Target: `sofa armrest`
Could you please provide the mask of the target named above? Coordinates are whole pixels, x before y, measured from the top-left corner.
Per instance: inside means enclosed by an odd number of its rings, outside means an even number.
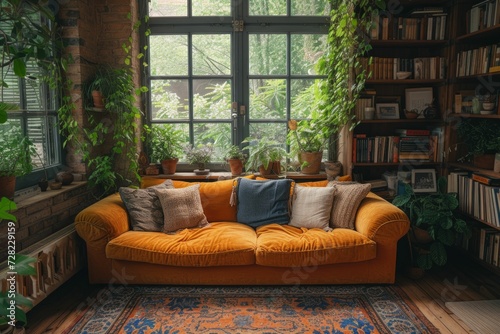
[[[129,230],[129,223],[127,211],[118,193],[117,194],[111,195],[97,202],[81,211],[75,218],[75,227],[79,235],[88,243],[94,242],[104,239],[108,241],[116,237]]]
[[[408,217],[402,210],[378,196],[370,192],[361,203],[356,215],[355,224],[355,229],[369,238],[377,242],[386,242],[397,241],[408,232],[410,224]]]

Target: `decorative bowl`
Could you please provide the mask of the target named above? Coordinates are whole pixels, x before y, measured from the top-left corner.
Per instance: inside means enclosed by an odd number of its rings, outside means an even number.
[[[480,110],[480,114],[483,115],[487,115],[492,114],[495,112],[492,110]]]
[[[50,189],[55,190],[61,189],[62,185],[62,183],[60,182],[54,181],[49,184]]]
[[[401,79],[407,79],[411,76],[412,72],[396,72],[396,75],[397,79],[403,80]]]
[[[418,118],[418,117],[420,114],[421,113],[416,110],[405,110],[405,115],[407,119],[414,119]]]

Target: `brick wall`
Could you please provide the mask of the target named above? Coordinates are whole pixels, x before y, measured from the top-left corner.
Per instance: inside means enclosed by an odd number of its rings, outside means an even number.
[[[69,225],[73,224],[75,216],[83,209],[95,202],[95,198],[85,182],[75,182],[68,186],[64,186],[61,190],[50,190],[16,204],[18,208],[13,214],[17,217],[16,230],[16,250],[19,252],[33,244],[49,236],[53,233]],[[0,225],[0,262],[7,260],[7,225],[5,222]]]

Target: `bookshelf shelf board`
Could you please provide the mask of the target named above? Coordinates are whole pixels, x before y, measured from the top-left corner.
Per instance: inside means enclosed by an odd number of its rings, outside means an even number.
[[[367,79],[366,84],[390,85],[399,84],[413,84],[417,85],[426,84],[432,85],[439,84],[443,84],[447,81],[444,79],[426,79],[422,80],[408,79],[399,79],[401,80],[395,79]]]
[[[484,80],[488,83],[494,78],[500,77],[500,72],[490,72],[492,73],[487,73],[475,75],[464,76],[460,76],[453,79],[453,82],[461,82]]]
[[[465,212],[461,211],[460,210],[460,215],[461,215],[469,219],[471,219],[477,223],[482,223],[480,224],[485,225],[488,227],[493,228],[500,231],[500,227],[496,226],[491,223],[474,216]]]
[[[458,117],[463,118],[468,118],[487,119],[500,119],[500,115],[498,114],[487,114],[489,115],[476,114],[456,113],[452,113],[448,115],[448,118]]]
[[[500,178],[500,173],[497,173],[492,170],[478,168],[470,164],[462,163],[451,162],[447,164],[451,167],[452,167],[469,171],[474,172],[480,173],[494,178]]]
[[[442,120],[438,119],[427,119],[423,118],[413,119],[407,119],[403,118],[401,119],[384,119],[366,120],[362,120],[361,119],[360,124],[367,124],[380,123],[384,124],[391,123],[412,124],[422,123],[422,125],[424,125],[432,123],[433,125],[436,124],[442,123]]]
[[[392,40],[382,40],[371,40],[370,44],[374,47],[378,48],[382,48],[387,47],[387,48],[400,47],[398,48],[405,47],[411,48],[418,47],[424,47],[428,48],[437,47],[441,47],[445,46],[448,42],[447,40],[400,40],[396,39]]]
[[[414,161],[416,160],[405,160],[407,161],[402,161],[395,163],[353,163],[353,167],[357,167],[384,166],[391,166],[410,165],[417,166],[417,165],[421,166],[422,165],[431,166],[440,165],[440,163],[438,162]]]
[[[472,42],[484,43],[484,39],[497,38],[500,34],[500,24],[497,24],[497,25],[484,29],[476,31],[475,32],[463,35],[456,38],[456,41],[462,43],[474,43]]]
[[[458,250],[458,251],[469,259],[487,269],[497,274],[498,275],[500,275],[500,268],[492,265],[483,260],[479,259],[477,255],[470,254],[468,251],[460,247],[457,247],[453,248]]]

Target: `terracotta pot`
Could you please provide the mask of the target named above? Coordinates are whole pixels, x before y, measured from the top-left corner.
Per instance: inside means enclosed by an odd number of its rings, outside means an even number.
[[[234,175],[241,175],[243,171],[243,163],[241,159],[228,159],[228,162],[231,170],[231,174]]]
[[[412,242],[421,244],[425,244],[429,243],[433,241],[433,239],[428,232],[428,231],[415,226],[414,225],[411,229],[410,234],[410,238]]]
[[[161,161],[162,171],[163,169],[163,174],[175,174],[176,171],[176,167],[178,162],[178,158],[174,158],[176,159],[171,159],[163,160]]]
[[[270,162],[267,169],[265,169],[262,165],[259,167],[259,171],[261,175],[280,175],[281,173],[281,166],[280,161],[273,161],[275,162]]]
[[[300,152],[300,157],[299,161],[301,164],[301,166],[304,162],[308,162],[306,166],[301,168],[301,173],[306,174],[319,174],[321,167],[321,162],[323,154],[323,152]]]
[[[494,166],[495,154],[484,154],[480,155],[475,155],[474,158],[473,162],[475,167],[483,169],[492,170],[494,169]]]
[[[0,176],[0,198],[5,197],[9,199],[13,199],[14,197],[16,181],[16,177],[14,176]]]
[[[96,90],[93,90],[92,93],[93,103],[95,108],[99,108],[101,109],[105,107],[104,100],[104,99],[101,92]]]

